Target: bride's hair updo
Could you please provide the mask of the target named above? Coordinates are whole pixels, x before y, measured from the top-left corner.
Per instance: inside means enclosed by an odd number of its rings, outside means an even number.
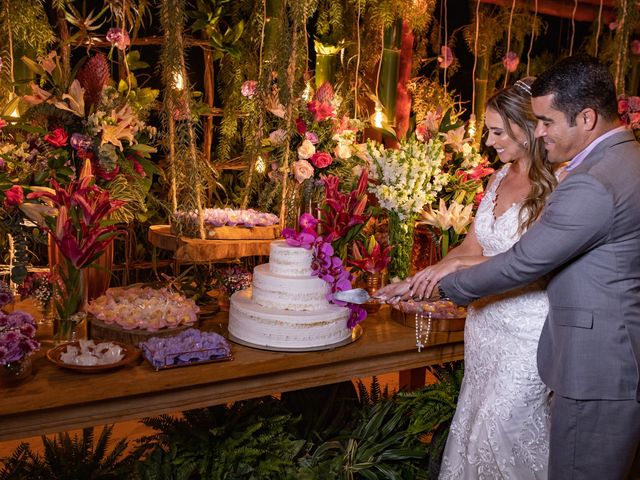
[[[547,197],[555,187],[557,183],[553,170],[553,165],[546,161],[546,153],[543,141],[534,137],[537,120],[533,113],[531,105],[531,86],[536,77],[525,77],[512,85],[497,92],[487,101],[487,108],[491,108],[499,114],[504,124],[505,131],[510,138],[521,144],[527,156],[531,159],[528,174],[531,184],[531,189],[520,210],[520,230],[522,231],[529,227],[539,216],[544,206]],[[524,142],[514,136],[512,125],[517,125],[525,134]]]

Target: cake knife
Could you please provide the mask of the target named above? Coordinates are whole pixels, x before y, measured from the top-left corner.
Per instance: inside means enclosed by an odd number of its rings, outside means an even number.
[[[401,298],[401,295],[397,295],[389,298],[383,301],[383,300],[375,296],[370,296],[366,290],[361,288],[354,289],[346,290],[333,293],[333,298],[337,300],[355,304],[363,304],[373,299],[377,300],[381,303],[385,303],[392,304]],[[430,301],[442,300],[441,296],[437,295],[423,300]]]

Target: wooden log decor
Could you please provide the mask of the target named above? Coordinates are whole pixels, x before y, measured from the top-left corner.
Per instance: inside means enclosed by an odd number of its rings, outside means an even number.
[[[150,227],[148,234],[149,242],[156,247],[174,252],[174,258],[179,261],[187,262],[202,263],[252,256],[265,256],[269,255],[270,244],[276,236],[268,238],[257,238],[255,235],[249,238],[241,239],[201,239],[178,236],[172,233],[170,225],[155,225]],[[252,227],[245,230],[271,229],[272,235],[280,231],[270,227]]]

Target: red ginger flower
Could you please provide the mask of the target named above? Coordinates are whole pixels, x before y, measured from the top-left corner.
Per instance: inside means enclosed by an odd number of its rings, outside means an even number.
[[[86,161],[79,179],[73,181],[66,187],[60,186],[57,181],[51,180],[53,191],[40,191],[29,194],[27,198],[42,198],[49,203],[53,204],[58,210],[57,218],[48,217],[47,225],[52,237],[58,246],[62,254],[75,268],[80,269],[92,263],[113,240],[116,236],[124,232],[115,225],[105,225],[108,216],[127,202],[110,199],[109,192],[93,184],[90,162]]]

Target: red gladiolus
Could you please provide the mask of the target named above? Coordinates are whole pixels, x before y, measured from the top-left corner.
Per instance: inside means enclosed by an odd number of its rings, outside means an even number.
[[[8,208],[11,207],[16,207],[20,205],[24,202],[24,193],[23,188],[17,185],[13,185],[13,186],[4,192],[5,198],[3,205]]]
[[[55,147],[62,147],[66,145],[68,140],[68,135],[64,129],[65,128],[57,128],[48,134],[44,136],[44,140],[50,144]]]

